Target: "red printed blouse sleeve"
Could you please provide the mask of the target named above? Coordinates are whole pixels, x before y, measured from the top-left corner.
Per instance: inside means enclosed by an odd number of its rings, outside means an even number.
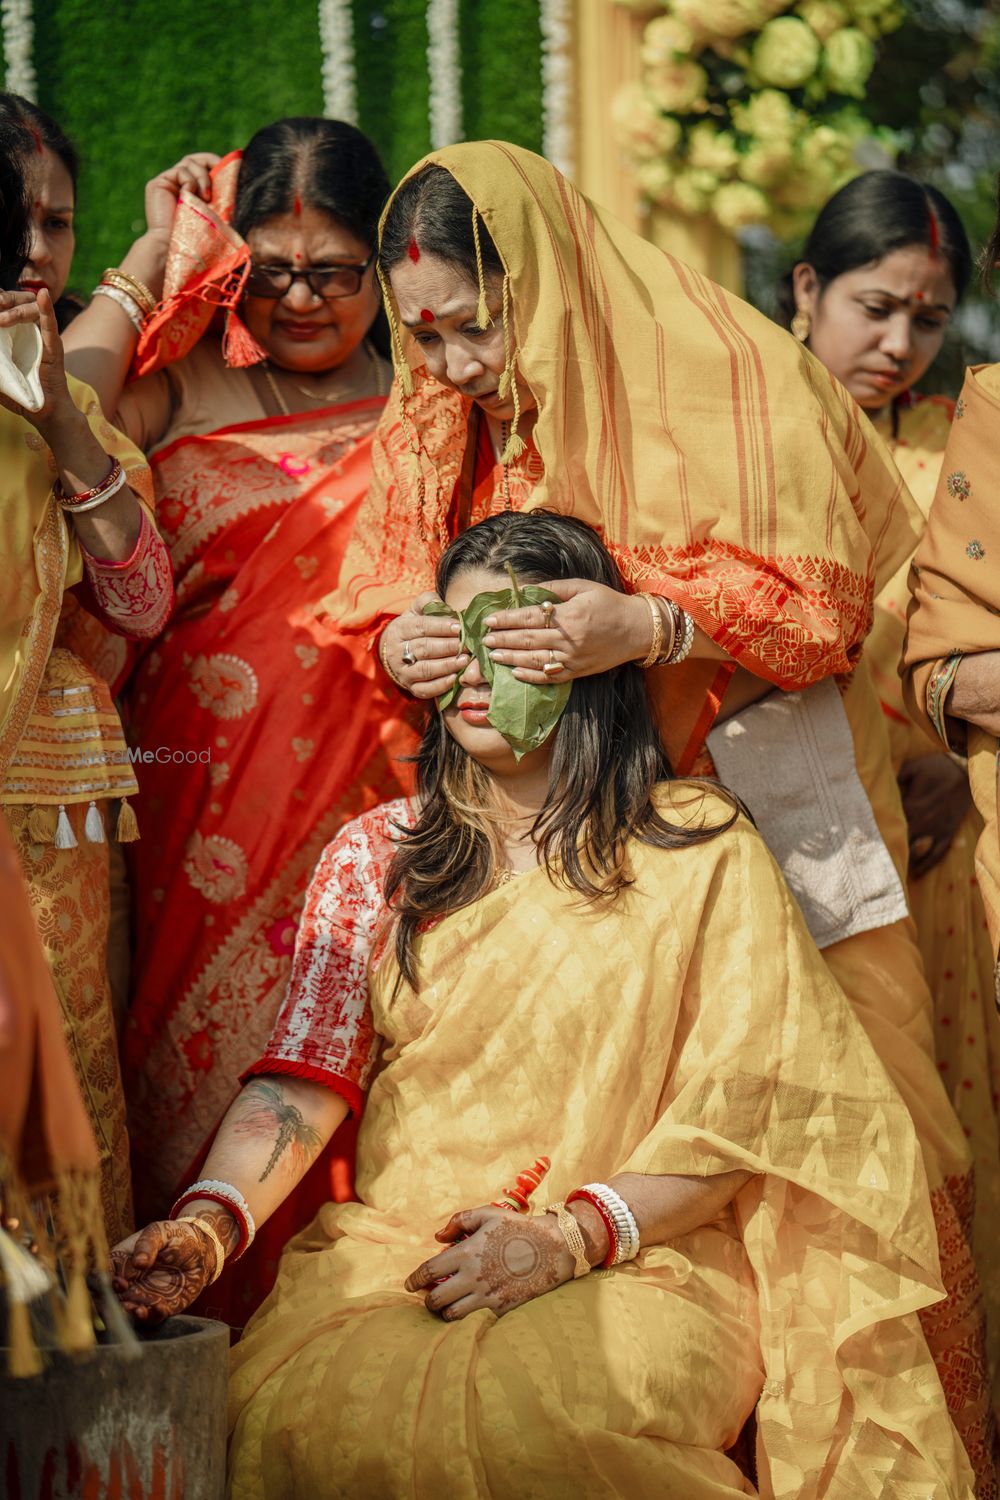
[[[174,599],[172,571],[168,552],[143,506],[141,510],[140,530],[132,556],[120,562],[99,559],[83,549],[84,570],[90,586],[92,612],[114,633],[136,639],[152,639],[164,629],[172,610]]]
[[[340,1093],[358,1115],[379,1047],[369,1005],[368,966],[377,928],[385,912],[383,893],[384,876],[393,849],[389,827],[391,810],[405,817],[405,801],[383,806],[347,825],[324,851],[310,885],[297,938],[289,990],[264,1054],[242,1077],[281,1072],[322,1083]]]

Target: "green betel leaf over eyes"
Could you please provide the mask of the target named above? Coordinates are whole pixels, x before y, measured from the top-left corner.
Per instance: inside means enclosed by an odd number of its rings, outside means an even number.
[[[461,614],[436,599],[424,606],[423,614],[450,617],[460,621],[462,647],[477,658],[481,672],[491,688],[488,721],[509,743],[517,759],[541,746],[553,731],[568,701],[572,683],[535,685],[517,679],[509,667],[493,661],[483,641],[488,631],[484,620],[496,612],[549,602],[558,603],[558,596],[538,585],[519,585],[510,567],[511,588],[476,595]],[[455,701],[461,688],[458,680],[437,702],[442,712]]]

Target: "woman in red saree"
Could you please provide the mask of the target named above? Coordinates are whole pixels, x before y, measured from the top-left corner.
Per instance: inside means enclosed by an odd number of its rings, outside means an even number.
[[[388,188],[374,149],[361,133],[337,122],[295,119],[267,127],[238,155],[209,168],[210,158],[191,157],[154,189],[150,231],[122,263],[129,276],[154,282],[157,224],[161,267],[171,188],[180,201],[171,229],[162,301],[137,338],[126,308],[104,295],[73,325],[68,343],[122,426],[149,455],[156,487],[158,520],[176,572],[177,612],[170,629],[136,662],[118,662],[134,752],[141,764],[143,837],[131,866],[135,914],[134,995],[123,1043],[139,1214],[161,1216],[197,1166],[248,1065],[260,1054],[287,986],[298,920],[312,866],[341,823],[401,788],[395,756],[413,743],[397,696],[382,683],[362,643],[319,621],[315,606],[336,580],[345,544],[370,477],[370,438],[389,387],[389,370],[369,336],[379,308],[372,262],[377,215]],[[347,1193],[326,1157],[248,1259],[214,1289],[208,1310],[241,1325],[268,1288],[282,1243],[326,1200]],[[228,314],[222,342],[210,325],[221,303]],[[123,389],[125,351],[139,377]]]

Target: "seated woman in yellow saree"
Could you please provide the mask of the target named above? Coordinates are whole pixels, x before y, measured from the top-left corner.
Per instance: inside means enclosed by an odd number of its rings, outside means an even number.
[[[125,1305],[160,1310],[173,1272],[186,1300],[242,1235],[225,1194],[263,1215],[286,1193],[349,1106],[362,1107],[357,1204],[328,1205],[284,1254],[276,1287],[234,1352],[230,1496],[615,1496],[971,1495],[972,1478],[914,1311],[938,1297],[935,1239],[920,1155],[908,1114],[818,954],[762,840],[721,789],[670,780],[638,670],[629,664],[558,689],[522,688],[481,649],[481,619],[511,585],[574,576],[622,593],[621,578],[595,533],[572,517],[498,515],[465,532],[442,557],[437,589],[477,648],[458,689],[429,719],[419,755],[419,793],[356,818],[324,852],[309,894],[288,998],[274,1036],[211,1149],[206,1199],[194,1195],[174,1222],[150,1225],[118,1266]],[[550,1158],[546,1211],[517,1217],[497,1193],[540,1154]],[[726,1452],[757,1409],[756,1488]],[[371,973],[356,963],[377,933]]]

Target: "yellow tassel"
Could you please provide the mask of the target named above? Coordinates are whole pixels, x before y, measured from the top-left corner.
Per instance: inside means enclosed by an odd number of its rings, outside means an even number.
[[[479,293],[476,318],[476,325],[480,330],[484,330],[491,325],[492,321],[489,314],[486,293],[485,278],[479,232],[479,216],[478,209],[473,205],[472,222]]]
[[[510,363],[511,375],[510,387],[513,395],[513,414],[510,434],[501,456],[501,462],[505,467],[525,451],[527,444],[520,436],[518,431],[521,413],[519,392],[515,374],[517,351],[515,347]]]
[[[86,1282],[85,1269],[82,1264],[76,1264],[69,1272],[67,1295],[65,1301],[62,1331],[63,1347],[68,1353],[76,1353],[92,1347],[95,1342],[90,1300]]]
[[[137,841],[140,836],[136,815],[126,799],[122,799],[116,826],[116,838],[119,843]]]
[[[8,1304],[8,1370],[11,1377],[24,1378],[36,1376],[42,1372],[43,1362],[33,1336],[30,1316],[27,1306],[22,1301]]]
[[[501,455],[501,464],[506,465],[523,454],[527,446],[524,439],[520,437],[513,428]]]
[[[406,358],[391,296],[380,265],[377,264],[376,268],[390,331],[390,345],[394,371],[404,395],[412,395],[413,391],[412,371]]]
[[[29,838],[33,843],[49,845],[54,843],[58,810],[55,806],[36,805],[31,808],[28,814],[26,825]]]
[[[498,391],[501,399],[505,398],[513,378],[512,345],[510,325],[510,279],[509,274],[505,272],[502,287],[502,325],[504,349],[504,367],[499,384]]]

